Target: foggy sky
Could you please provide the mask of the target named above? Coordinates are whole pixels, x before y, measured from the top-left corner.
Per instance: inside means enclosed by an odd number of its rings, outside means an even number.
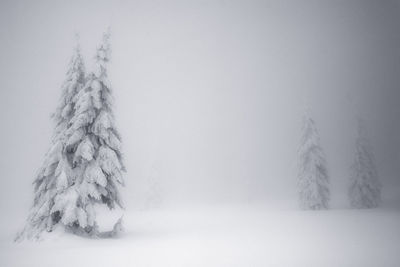
[[[321,140],[327,155],[333,191],[333,201],[342,205],[349,169],[353,155],[355,118],[359,113],[369,119],[382,179],[387,187],[399,186],[398,169],[400,141],[399,75],[400,71],[399,3],[394,1],[358,1],[1,1],[0,6],[0,80],[1,162],[0,210],[8,210],[11,218],[25,216],[32,199],[32,182],[50,143],[52,125],[49,115],[55,110],[74,42],[74,31],[80,32],[82,48],[89,72],[94,54],[102,33],[110,25],[112,33],[112,61],[109,67],[110,79],[114,90],[116,119],[123,138],[123,146],[127,168],[125,196],[128,207],[137,207],[143,202],[146,180],[155,165],[167,203],[265,200],[271,202],[284,200],[295,203],[296,157],[302,111],[305,101],[310,106],[321,135]]]

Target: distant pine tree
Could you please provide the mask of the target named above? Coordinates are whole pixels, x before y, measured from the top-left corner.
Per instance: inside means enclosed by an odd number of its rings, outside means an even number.
[[[150,172],[147,178],[146,183],[147,190],[146,191],[146,198],[145,207],[149,209],[159,208],[163,205],[162,188],[160,178],[160,163],[159,161],[155,161],[152,165],[150,169]]]
[[[17,239],[29,238],[39,238],[41,233],[46,230],[51,232],[55,226],[65,215],[54,209],[57,197],[72,181],[72,171],[70,165],[71,152],[65,150],[65,142],[68,137],[66,131],[74,114],[76,96],[81,90],[85,81],[85,72],[84,63],[80,51],[79,45],[77,44],[73,53],[66,76],[66,79],[62,87],[62,94],[56,111],[52,116],[55,123],[55,128],[50,149],[46,154],[42,166],[39,170],[34,183],[34,190],[35,194],[33,206],[29,215],[26,226],[22,232],[17,235]]]
[[[97,235],[97,227],[94,204],[105,204],[111,209],[118,205],[122,209],[123,205],[119,190],[118,185],[124,186],[122,174],[125,170],[122,160],[121,145],[121,138],[115,126],[112,102],[111,87],[108,80],[106,67],[110,57],[109,33],[103,35],[103,42],[97,50],[95,58],[96,68],[88,77],[85,87],[78,93],[75,108],[75,113],[71,120],[71,125],[67,132],[70,137],[65,144],[68,151],[73,151],[72,166],[76,177],[71,186],[57,197],[55,209],[65,214],[63,223],[74,233],[86,235]]]
[[[327,209],[330,198],[329,179],[326,164],[325,156],[321,147],[318,132],[314,120],[310,117],[308,112],[306,112],[304,117],[301,142],[299,153],[299,163],[298,184],[300,205],[302,209],[310,209],[314,210],[323,209]]]
[[[349,192],[348,193],[350,204],[353,208],[373,208],[378,206],[381,200],[381,186],[375,164],[375,160],[367,134],[365,122],[361,118],[358,121],[358,134],[356,142],[356,148],[354,162],[351,169]]]

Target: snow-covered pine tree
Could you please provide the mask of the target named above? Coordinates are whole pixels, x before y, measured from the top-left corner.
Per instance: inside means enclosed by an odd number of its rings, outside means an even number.
[[[122,208],[123,206],[118,186],[124,186],[122,174],[125,170],[122,160],[121,145],[121,138],[115,126],[111,90],[107,75],[107,66],[110,56],[109,33],[105,33],[103,37],[103,41],[95,56],[95,70],[88,76],[85,88],[78,93],[75,108],[75,112],[68,130],[69,138],[66,145],[68,151],[73,151],[72,166],[76,177],[72,186],[57,196],[56,203],[52,211],[58,211],[62,214],[63,224],[70,230],[76,234],[94,236],[98,235],[94,206],[98,204],[105,204],[111,209],[117,205]]]
[[[26,239],[38,239],[43,231],[52,231],[54,227],[60,220],[62,214],[53,210],[57,195],[65,189],[71,182],[72,171],[70,167],[69,159],[71,153],[65,150],[65,142],[68,137],[66,134],[66,130],[74,113],[75,99],[78,92],[83,88],[85,81],[85,71],[83,59],[80,52],[79,44],[77,43],[70,61],[65,81],[62,86],[62,92],[56,112],[52,116],[55,124],[55,128],[50,149],[46,154],[41,168],[40,168],[34,181],[34,194],[35,192],[34,202],[24,230],[18,234],[16,240]]]
[[[77,35],[76,40],[77,40],[73,55],[70,61],[70,66],[67,72],[67,77],[63,85],[62,94],[60,98],[59,105],[56,110],[56,111],[52,116],[54,120],[56,125],[54,138],[61,137],[65,137],[64,135],[66,131],[73,116],[75,107],[76,97],[78,93],[83,87],[85,84],[85,70],[84,61],[80,51],[79,38]]]
[[[308,111],[304,114],[301,143],[299,150],[299,162],[298,184],[300,205],[302,209],[310,209],[314,210],[323,209],[328,209],[330,197],[329,182],[329,178],[327,170],[325,156],[322,147],[321,148],[318,132],[314,121],[310,116]]]
[[[358,135],[356,141],[355,157],[354,162],[351,168],[350,182],[348,194],[351,206],[354,208],[373,208],[378,206],[381,200],[381,186],[375,164],[375,160],[369,140],[366,129],[365,121],[361,119],[358,119]]]

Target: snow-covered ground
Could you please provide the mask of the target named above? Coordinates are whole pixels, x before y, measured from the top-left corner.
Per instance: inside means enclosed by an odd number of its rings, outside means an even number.
[[[124,266],[134,267],[145,266],[268,266],[318,266],[331,267],[361,266],[365,267],[372,266],[397,267],[400,263],[400,210],[396,208],[387,208],[367,210],[335,210],[321,211],[271,210],[264,206],[249,205],[214,206],[210,208],[176,209],[167,209],[155,211],[140,211],[130,212],[124,216],[126,232],[122,237],[115,239],[92,240],[64,234],[54,234],[44,242],[25,242],[18,244],[12,242],[13,232],[1,233],[0,254],[0,267],[50,267],[79,266],[92,267],[111,266],[115,267]]]

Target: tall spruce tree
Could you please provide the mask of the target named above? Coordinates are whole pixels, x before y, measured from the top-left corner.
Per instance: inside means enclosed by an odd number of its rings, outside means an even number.
[[[356,208],[373,208],[378,206],[381,200],[381,186],[376,168],[374,156],[372,150],[366,130],[366,122],[360,118],[358,121],[358,135],[356,141],[356,145],[354,162],[351,168],[350,181],[348,194],[351,207]]]
[[[299,150],[299,162],[298,185],[300,205],[302,209],[310,209],[314,210],[323,209],[328,209],[330,197],[329,182],[329,178],[327,170],[325,156],[322,149],[317,129],[314,121],[310,116],[309,111],[306,111],[303,119],[303,123],[301,143]]]
[[[72,165],[75,175],[75,179],[72,185],[59,196],[60,200],[54,209],[66,214],[64,224],[75,233],[87,235],[98,235],[95,210],[94,209],[95,204],[106,204],[111,210],[116,206],[123,207],[122,201],[118,187],[124,185],[122,174],[125,170],[122,160],[121,145],[121,138],[115,126],[111,90],[107,75],[107,64],[110,58],[109,32],[103,35],[103,41],[95,56],[95,70],[89,74],[85,87],[78,93],[75,108],[75,113],[71,120],[71,125],[66,133],[70,136],[66,143],[67,151],[73,151]]]
[[[58,195],[72,182],[72,172],[70,163],[71,153],[65,149],[65,142],[68,138],[67,129],[73,116],[75,107],[76,96],[83,87],[85,82],[85,69],[78,42],[77,43],[71,58],[65,80],[62,86],[62,92],[56,112],[52,116],[54,121],[55,127],[50,148],[46,154],[41,168],[40,168],[34,181],[34,193],[35,195],[33,205],[24,230],[17,235],[17,241],[25,238],[32,239],[38,239],[43,231],[52,231],[54,227],[65,215],[54,209]]]

